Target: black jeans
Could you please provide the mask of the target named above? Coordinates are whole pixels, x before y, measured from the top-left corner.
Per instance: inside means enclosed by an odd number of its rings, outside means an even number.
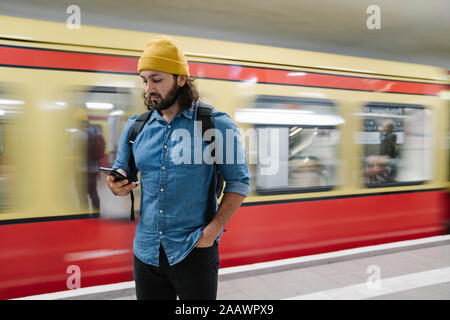
[[[136,287],[136,295],[138,300],[175,300],[177,296],[182,300],[197,300],[201,299],[214,300],[217,298],[219,259],[218,246],[215,241],[212,247],[204,248],[195,248],[180,262],[172,266],[169,265],[165,252],[162,246],[160,248],[159,267],[146,264],[134,256],[134,276]]]

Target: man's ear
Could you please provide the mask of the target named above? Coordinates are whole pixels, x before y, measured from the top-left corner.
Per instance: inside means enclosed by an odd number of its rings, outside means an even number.
[[[188,78],[186,77],[188,76],[181,75],[177,77],[178,85],[179,87],[183,87],[186,83]]]

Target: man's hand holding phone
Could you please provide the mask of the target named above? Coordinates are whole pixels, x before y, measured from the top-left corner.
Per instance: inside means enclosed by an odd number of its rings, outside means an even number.
[[[117,169],[116,171],[125,177],[125,179],[119,175],[115,174],[112,172],[108,175],[107,180],[107,184],[110,189],[115,195],[120,196],[124,196],[129,194],[131,190],[135,188],[139,185],[139,181],[137,182],[133,182],[129,183],[129,182],[126,178],[126,174],[127,175],[125,171],[121,169]]]

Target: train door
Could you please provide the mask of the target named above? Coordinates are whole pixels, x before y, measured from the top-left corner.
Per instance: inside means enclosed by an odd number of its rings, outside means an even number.
[[[17,88],[10,84],[0,83],[0,214],[2,218],[7,214],[16,214],[23,202],[24,197],[19,196],[25,191],[21,187],[20,178],[21,170],[25,156],[26,151],[19,146],[23,146],[24,132],[23,116],[25,109],[25,101],[18,92]]]
[[[130,201],[129,197],[114,197],[106,184],[106,174],[99,171],[99,167],[112,167],[118,148],[118,142],[124,126],[133,111],[133,88],[98,86],[91,87],[79,87],[71,89],[73,98],[70,105],[71,125],[66,130],[68,150],[75,162],[71,169],[71,178],[70,180],[73,206],[82,212],[98,214],[102,217],[124,218],[129,217]],[[137,209],[139,210],[140,188],[135,191]]]

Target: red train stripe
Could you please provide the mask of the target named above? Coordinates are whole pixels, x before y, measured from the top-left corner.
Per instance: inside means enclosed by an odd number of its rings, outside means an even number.
[[[448,86],[441,84],[435,84],[406,81],[398,81],[359,77],[306,72],[297,72],[289,70],[249,67],[245,66],[189,62],[191,76],[201,78],[234,81],[255,81],[259,83],[330,88],[352,90],[410,94],[427,95],[437,95],[443,90],[447,90]],[[0,65],[9,66],[81,71],[136,74],[138,57],[74,52],[56,50],[6,46],[0,46]]]
[[[407,240],[444,234],[447,210],[446,203],[447,193],[443,190],[422,192],[411,192],[331,199],[318,201],[308,201],[241,207],[228,224],[219,246],[221,267],[226,267],[302,256],[396,241]],[[0,226],[0,300],[49,292],[67,290],[67,280],[71,274],[66,272],[69,266],[76,265],[81,269],[81,287],[133,280],[133,260],[132,245],[136,224],[126,220],[112,220],[99,218],[40,222]]]
[[[91,71],[118,72],[123,72],[136,73],[137,59],[132,57],[92,54],[62,51],[26,48],[8,47],[2,46],[0,49],[0,64],[7,65],[11,65],[29,67],[47,68]]]
[[[189,67],[191,75],[195,77],[208,78],[215,78],[223,80],[242,81],[253,81],[257,80],[258,83],[266,83],[288,85],[306,86],[353,90],[382,92],[416,94],[423,95],[437,95],[441,91],[447,89],[446,85],[415,82],[397,81],[369,78],[342,76],[318,73],[296,72],[289,70],[272,69],[249,67],[233,65],[221,65],[201,63],[190,63]]]

